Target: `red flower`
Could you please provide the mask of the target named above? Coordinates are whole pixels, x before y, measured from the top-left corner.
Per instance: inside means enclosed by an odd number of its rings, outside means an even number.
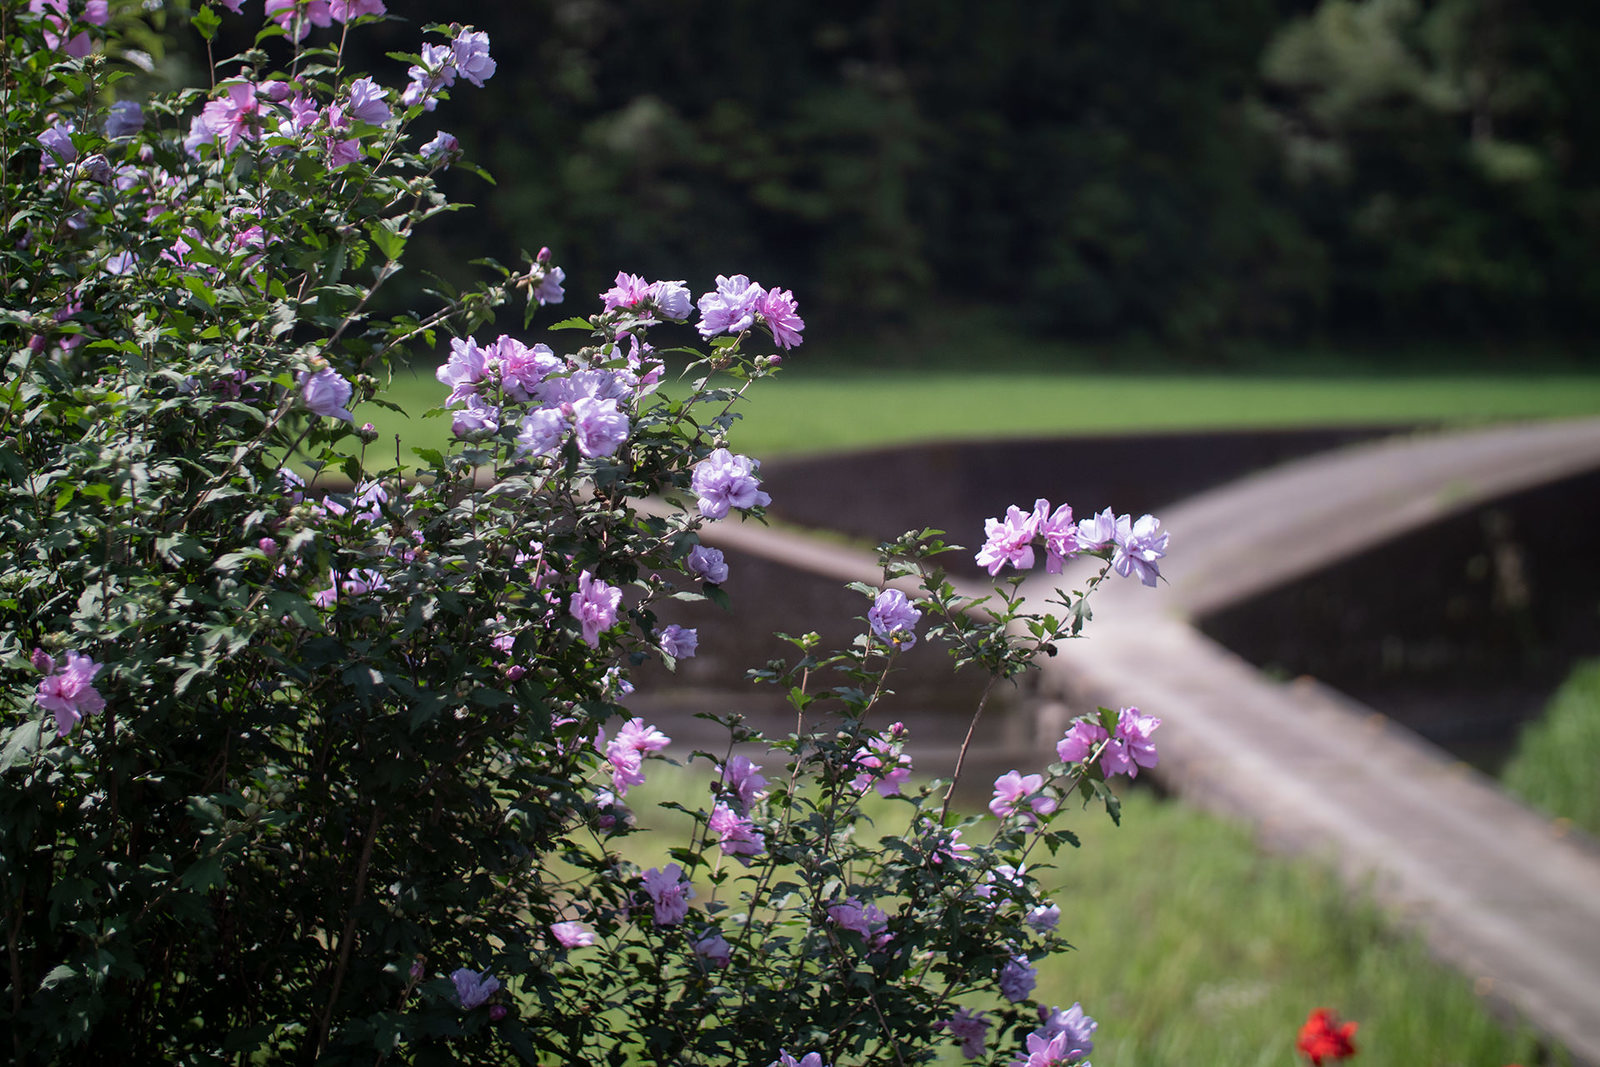
[[[1318,1008],[1312,1012],[1300,1031],[1296,1046],[1298,1051],[1306,1055],[1314,1067],[1320,1067],[1324,1060],[1341,1060],[1354,1056],[1356,1049],[1351,1039],[1359,1024],[1353,1022],[1340,1023],[1336,1014],[1327,1009]]]

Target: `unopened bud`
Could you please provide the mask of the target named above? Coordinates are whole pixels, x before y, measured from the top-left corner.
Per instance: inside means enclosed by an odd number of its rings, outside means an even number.
[[[84,158],[81,165],[81,173],[87,180],[104,185],[109,184],[113,177],[113,170],[108,160],[103,154],[95,153]]]
[[[551,261],[552,255],[550,248],[546,246],[541,248],[536,256],[536,261],[542,264],[547,264]]]

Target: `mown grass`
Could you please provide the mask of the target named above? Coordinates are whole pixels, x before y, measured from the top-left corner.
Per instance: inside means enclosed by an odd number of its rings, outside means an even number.
[[[1127,795],[1120,829],[1096,808],[1066,815],[1084,847],[1058,856],[1055,868],[1041,875],[1062,910],[1062,930],[1076,950],[1041,964],[1037,998],[1064,1006],[1078,1000],[1100,1023],[1093,1060],[1100,1067],[1192,1067],[1196,1064],[1286,1067],[1299,1061],[1293,1047],[1298,1028],[1312,1008],[1327,1006],[1360,1023],[1357,1042],[1363,1067],[1497,1067],[1544,1062],[1532,1032],[1509,1030],[1494,1019],[1467,979],[1435,962],[1416,938],[1400,931],[1371,903],[1352,898],[1320,862],[1264,856],[1246,828],[1136,790]],[[700,777],[654,763],[647,786],[628,795],[650,832],[629,837],[629,857],[645,867],[664,863],[667,847],[681,842],[682,826],[650,815],[649,799],[705,796]],[[963,1062],[953,1045],[948,1064]]]
[[[1521,729],[1515,752],[1501,774],[1506,789],[1553,816],[1568,819],[1593,834],[1600,835],[1600,658],[1579,663],[1551,700],[1542,717]]]
[[[937,440],[1220,429],[1440,422],[1455,423],[1600,414],[1600,374],[1553,373],[1524,376],[1489,373],[1443,373],[1401,377],[1379,374],[1272,375],[1263,373],[1207,375],[1180,372],[1116,373],[1008,369],[991,363],[961,370],[852,370],[830,362],[812,368],[798,355],[782,375],[756,385],[738,410],[744,415],[731,434],[737,449],[763,458]],[[428,372],[399,371],[384,395],[412,414],[410,418],[364,405],[358,417],[372,421],[382,434],[374,448],[387,455],[399,433],[407,460],[413,447],[443,448],[451,437],[449,418],[421,419],[420,413],[441,403],[445,391]]]

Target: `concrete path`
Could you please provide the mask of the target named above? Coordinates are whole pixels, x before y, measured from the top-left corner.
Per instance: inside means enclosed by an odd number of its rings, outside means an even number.
[[[1276,684],[1195,630],[1187,621],[1498,495],[1600,467],[1600,419],[1507,426],[1388,440],[1289,464],[1193,498],[1161,514],[1173,545],[1162,566],[1171,583],[1153,591],[1126,581],[1109,583],[1097,596],[1088,635],[1043,664],[1038,743],[1054,742],[1066,718],[1079,711],[1134,704],[1160,717],[1161,777],[1176,791],[1205,806],[1254,821],[1269,845],[1325,854],[1354,885],[1370,888],[1420,930],[1437,953],[1475,979],[1478,990],[1511,1007],[1589,1064],[1600,1067],[1600,850],[1503,796],[1495,784],[1374,712],[1313,683]],[[876,581],[879,573],[870,554],[792,533],[723,522],[706,528],[702,539],[845,580]],[[1057,583],[1038,575],[1023,587],[1040,604]]]

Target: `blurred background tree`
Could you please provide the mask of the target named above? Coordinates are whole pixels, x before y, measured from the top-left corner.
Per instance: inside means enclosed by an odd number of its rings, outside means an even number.
[[[448,12],[490,31],[500,72],[470,108],[450,111],[451,131],[500,184],[457,173],[455,194],[480,204],[447,239],[438,263],[553,246],[575,292],[600,292],[617,269],[706,283],[722,270],[793,288],[809,320],[826,331],[895,330],[956,309],[1000,307],[1032,329],[1081,339],[1146,340],[1199,352],[1220,341],[1563,342],[1587,336],[1600,318],[1600,164],[1592,101],[1600,98],[1600,6],[1544,0],[1095,0],[1091,3],[929,0],[528,0]],[[412,20],[361,36],[376,70],[395,65],[377,52],[416,50],[420,26],[442,14],[420,0],[388,0],[391,12]]]

